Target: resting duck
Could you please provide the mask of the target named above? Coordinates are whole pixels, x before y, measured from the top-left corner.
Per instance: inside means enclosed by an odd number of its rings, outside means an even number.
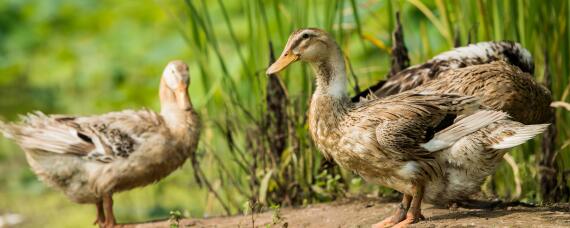
[[[358,94],[353,99],[363,98],[371,93],[377,97],[381,98],[408,90],[414,88],[434,79],[438,79],[440,75],[448,70],[464,68],[464,67],[481,65],[501,60],[513,66],[517,67],[522,71],[532,75],[534,71],[534,64],[533,59],[528,50],[522,47],[520,44],[508,41],[487,41],[456,48],[440,54],[429,60],[425,63],[412,66],[399,72],[385,80],[381,81]]]
[[[172,61],[165,67],[160,85],[161,113],[156,113],[149,110],[128,110],[101,115],[84,117],[53,115],[47,116],[39,112],[25,116],[22,123],[0,123],[0,129],[6,137],[14,140],[25,151],[27,159],[34,172],[47,184],[62,191],[74,202],[95,204],[97,208],[97,223],[102,227],[112,227],[116,224],[112,207],[113,203],[112,194],[154,183],[167,176],[172,172],[183,165],[187,158],[197,149],[200,130],[200,121],[192,106],[188,93],[189,77],[188,66],[180,61]]]
[[[282,70],[295,61],[299,60],[310,63],[316,78],[316,89],[311,100],[309,114],[309,129],[314,142],[325,157],[334,159],[341,167],[354,171],[368,181],[390,187],[404,194],[401,206],[393,216],[381,222],[378,226],[393,225],[404,226],[417,221],[422,218],[420,206],[423,199],[431,203],[441,204],[466,197],[479,190],[479,184],[484,178],[492,173],[507,149],[521,144],[545,130],[547,124],[533,125],[526,125],[509,119],[507,114],[501,111],[481,110],[478,97],[438,93],[426,91],[418,92],[412,90],[381,99],[376,99],[353,103],[348,96],[346,88],[347,82],[344,59],[337,44],[324,30],[310,28],[298,30],[291,35],[280,58],[266,70],[268,74],[274,74]]]

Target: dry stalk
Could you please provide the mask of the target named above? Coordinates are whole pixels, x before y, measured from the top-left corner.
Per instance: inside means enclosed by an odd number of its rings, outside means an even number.
[[[384,78],[388,78],[409,67],[410,63],[406,46],[405,45],[403,30],[402,25],[400,19],[399,12],[396,12],[396,27],[392,37],[393,39],[393,44],[391,54],[392,59],[390,73]],[[380,80],[379,82],[357,94],[350,99],[354,102],[357,102],[378,90],[386,83],[386,80]]]
[[[270,150],[277,164],[279,164],[280,158],[287,145],[288,129],[288,118],[287,114],[288,96],[284,85],[280,78],[275,73],[268,76],[266,88],[266,106],[267,110],[265,118],[268,141]],[[269,48],[270,66],[275,60],[274,51],[271,43],[269,43]]]
[[[522,187],[520,175],[519,168],[514,159],[510,154],[505,154],[503,158],[511,167],[513,171],[515,186],[515,193],[513,194],[512,199],[519,199],[521,195],[522,191]]]
[[[400,20],[400,13],[396,11],[396,27],[393,33],[393,38],[392,59],[392,63],[390,72],[389,76],[392,76],[405,69],[410,66],[410,60],[408,56],[408,52],[406,46],[405,46],[403,30]]]
[[[556,162],[556,158],[557,152],[555,147],[556,145],[556,139],[557,135],[555,110],[551,111],[551,124],[543,134],[542,145],[542,155],[539,161],[539,175],[542,199],[548,202],[558,201],[561,196],[557,190],[559,186],[558,180],[559,168]],[[551,73],[548,66],[549,60],[547,51],[545,48],[544,53],[545,58],[544,61],[545,68],[544,77],[545,83],[548,89],[552,89]]]

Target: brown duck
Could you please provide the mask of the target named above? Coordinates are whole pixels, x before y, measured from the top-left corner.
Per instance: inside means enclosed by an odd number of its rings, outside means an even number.
[[[332,158],[342,167],[356,172],[368,181],[390,187],[404,194],[401,206],[394,215],[381,222],[378,226],[394,225],[403,226],[417,221],[422,218],[420,206],[423,199],[431,203],[443,203],[464,198],[477,191],[482,180],[493,172],[496,166],[507,149],[521,144],[545,130],[546,124],[526,125],[509,119],[508,114],[500,111],[482,110],[478,97],[445,93],[427,89],[420,91],[412,90],[381,99],[374,99],[356,103],[351,102],[346,89],[347,83],[344,60],[338,45],[327,33],[319,29],[301,29],[291,35],[280,58],[266,70],[268,74],[276,73],[298,60],[310,63],[316,78],[316,89],[312,97],[309,112],[309,130],[319,150],[328,158]]]
[[[149,110],[128,110],[96,116],[81,117],[54,115],[47,116],[39,112],[25,116],[22,123],[0,123],[0,129],[6,137],[12,139],[21,146],[33,171],[48,185],[62,191],[74,202],[95,204],[97,208],[97,223],[103,227],[113,227],[116,223],[112,207],[113,203],[112,194],[155,183],[183,165],[187,158],[195,151],[198,144],[200,128],[199,119],[193,108],[188,95],[189,75],[187,65],[180,61],[172,61],[165,67],[160,85],[161,113],[156,113]]]

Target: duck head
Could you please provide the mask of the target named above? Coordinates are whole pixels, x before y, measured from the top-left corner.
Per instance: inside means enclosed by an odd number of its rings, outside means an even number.
[[[325,61],[332,55],[338,54],[338,47],[334,40],[328,33],[323,30],[315,28],[307,28],[298,30],[291,34],[283,51],[279,58],[267,69],[266,74],[274,74],[279,72],[286,68],[290,64],[299,60],[311,63]]]
[[[164,70],[162,75],[161,90],[160,94],[163,105],[176,105],[180,109],[185,110],[191,108],[191,104],[189,98],[188,91],[188,87],[190,83],[189,68],[187,64],[179,60],[175,60],[168,63]]]
[[[347,84],[344,59],[341,50],[332,37],[326,32],[320,29],[312,28],[298,30],[291,35],[281,55],[267,70],[266,74],[274,74],[281,71],[293,62],[300,60],[310,64],[315,74],[317,87],[315,93],[343,99],[347,97],[347,93],[346,88]]]

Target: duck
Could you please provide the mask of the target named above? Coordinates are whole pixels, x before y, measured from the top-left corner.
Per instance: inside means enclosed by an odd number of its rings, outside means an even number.
[[[353,101],[373,95],[380,98],[391,95],[414,88],[430,80],[437,79],[440,73],[450,70],[459,69],[469,66],[485,64],[500,60],[517,67],[522,71],[532,75],[534,72],[534,64],[533,57],[527,49],[523,48],[521,44],[510,41],[486,41],[455,48],[437,55],[424,63],[415,65],[389,76],[386,80],[382,80],[371,86],[353,97]]]
[[[197,148],[200,134],[200,120],[192,105],[188,92],[189,80],[189,68],[184,62],[177,60],[168,63],[162,74],[159,91],[161,109],[159,114],[149,109],[133,110],[126,110],[91,116],[49,115],[38,112],[27,114],[17,123],[0,122],[0,130],[6,138],[13,140],[21,147],[33,172],[47,185],[63,192],[71,201],[82,204],[95,204],[97,209],[97,218],[95,223],[102,227],[115,227],[116,221],[113,211],[113,194],[154,183],[164,178],[184,164]]]
[[[401,228],[425,218],[421,213],[422,200],[433,204],[440,204],[466,197],[480,189],[479,183],[494,171],[503,154],[510,148],[521,144],[543,132],[548,124],[525,125],[512,119],[507,112],[487,108],[478,96],[425,90],[409,90],[380,99],[373,99],[353,103],[347,93],[347,81],[344,58],[338,45],[326,31],[316,28],[306,28],[295,31],[291,34],[280,57],[267,69],[266,74],[278,73],[294,62],[300,61],[308,63],[311,67],[315,76],[316,88],[311,98],[309,110],[309,132],[318,149],[326,159],[332,159],[341,167],[355,172],[369,182],[388,187],[403,193],[402,202],[393,215],[374,225],[376,227],[394,226]]]

